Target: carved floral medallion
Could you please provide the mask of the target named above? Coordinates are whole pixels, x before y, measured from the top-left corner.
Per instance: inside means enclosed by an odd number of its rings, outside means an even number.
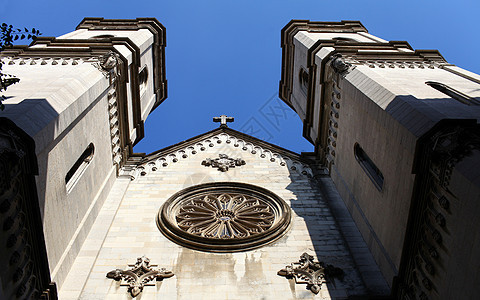
[[[225,182],[204,184],[188,188],[172,196],[163,206],[158,215],[157,224],[164,235],[173,241],[187,247],[212,252],[227,252],[247,250],[261,246],[277,239],[283,235],[289,227],[291,215],[289,206],[280,198],[267,190],[251,185],[240,183],[231,183]]]
[[[327,279],[333,279],[333,277],[343,277],[343,270],[330,265],[325,264],[322,262],[315,262],[314,257],[304,252],[300,257],[300,261],[290,264],[276,273],[281,276],[284,276],[289,279],[294,278],[297,284],[306,284],[308,289],[310,290],[317,295],[321,288],[323,283],[325,283]]]
[[[183,230],[192,234],[208,238],[227,239],[243,238],[263,232],[271,227],[275,219],[274,208],[268,203],[256,197],[239,193],[213,193],[202,196],[194,197],[183,203],[176,217],[177,225]]]
[[[155,269],[150,265],[150,261],[147,257],[144,256],[137,258],[135,265],[130,265],[131,269],[123,270],[119,269],[113,270],[107,273],[106,277],[113,279],[117,281],[123,280],[128,286],[128,291],[132,297],[137,297],[143,290],[144,286],[154,279],[158,281],[162,280],[165,278],[169,278],[174,275],[171,271],[167,271],[165,268]]]

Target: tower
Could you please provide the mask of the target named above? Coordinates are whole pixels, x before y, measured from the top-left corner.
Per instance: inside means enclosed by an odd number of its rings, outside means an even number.
[[[2,243],[2,266],[10,266],[2,276],[3,287],[8,287],[0,298],[19,298],[37,294],[48,288],[49,280],[63,282],[120,170],[131,154],[133,145],[143,138],[145,118],[167,97],[164,58],[165,28],[154,18],[142,18],[131,20],[106,20],[102,18],[85,18],[75,31],[57,38],[41,36],[29,46],[17,46],[2,52],[4,72],[19,77],[21,82],[8,88],[5,109],[0,115],[2,123],[2,188],[0,198],[4,206],[2,220],[15,220],[1,235],[12,243]],[[23,266],[25,273],[21,276],[16,273]],[[17,222],[19,214],[24,216],[24,222]],[[36,266],[26,268],[33,261]]]
[[[480,262],[478,239],[479,223],[474,216],[480,211],[479,201],[480,189],[478,166],[480,162],[479,126],[480,110],[479,76],[448,63],[437,50],[413,50],[407,42],[383,40],[370,34],[360,22],[353,21],[331,22],[317,22],[293,20],[282,30],[282,77],[280,83],[280,98],[295,110],[304,123],[303,135],[315,145],[316,158],[328,171],[385,277],[396,296],[425,299],[470,298],[477,294],[478,280],[470,266],[478,266]]]

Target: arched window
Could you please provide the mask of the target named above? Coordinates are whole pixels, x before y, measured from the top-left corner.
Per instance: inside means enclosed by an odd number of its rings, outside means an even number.
[[[435,89],[441,92],[449,97],[454,99],[463,104],[470,105],[479,105],[480,103],[479,101],[448,86],[442,83],[430,81],[428,81],[424,83]]]
[[[94,155],[94,146],[91,142],[67,173],[65,177],[65,181],[67,192],[70,192],[79,179],[86,169],[92,160]]]
[[[379,191],[381,191],[383,187],[384,178],[382,173],[379,169],[370,158],[359,145],[358,143],[355,143],[354,148],[354,152],[355,158]]]
[[[309,79],[309,75],[308,71],[301,67],[299,73],[299,79],[301,90],[306,94],[308,93]]]
[[[140,95],[142,95],[145,91],[147,86],[148,78],[148,69],[145,65],[139,73],[139,79],[140,91]]]

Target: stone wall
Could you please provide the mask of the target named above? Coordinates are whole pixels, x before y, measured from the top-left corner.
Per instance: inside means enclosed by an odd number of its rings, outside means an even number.
[[[117,193],[115,197],[109,197],[61,291],[61,299],[97,299],[110,299],[129,298],[126,286],[106,277],[107,272],[117,269],[126,269],[128,264],[134,264],[137,258],[146,255],[152,263],[172,271],[176,275],[146,287],[140,295],[144,299],[297,299],[344,298],[351,295],[365,295],[367,291],[361,279],[337,224],[320,189],[313,184],[311,177],[279,163],[278,159],[273,162],[234,145],[222,142],[185,158],[130,181],[119,178],[111,193]],[[212,253],[193,250],[181,246],[164,237],[157,227],[156,220],[157,214],[163,203],[176,192],[191,186],[209,182],[243,182],[266,188],[282,198],[292,209],[292,223],[285,236],[270,244],[250,251],[231,253]],[[277,275],[278,271],[293,262],[297,262],[304,251],[314,255],[316,259],[343,269],[345,273],[343,280],[336,279],[325,284],[316,296],[303,285]],[[200,164],[205,158],[217,158],[220,153],[245,160],[246,164],[222,172],[215,168]],[[108,227],[108,231],[96,229]]]

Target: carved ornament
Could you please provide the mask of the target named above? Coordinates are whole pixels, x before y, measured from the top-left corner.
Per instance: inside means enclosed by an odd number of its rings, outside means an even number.
[[[327,278],[332,279],[335,277],[343,278],[343,270],[335,267],[331,265],[327,265],[322,262],[315,262],[314,257],[304,252],[300,257],[300,261],[290,264],[276,273],[281,276],[285,276],[287,278],[294,278],[297,284],[306,284],[308,289],[310,289],[313,293],[318,294],[323,283],[325,283]]]
[[[214,147],[218,145],[227,144],[231,147],[239,148],[243,151],[247,151],[260,158],[266,159],[272,163],[287,167],[289,170],[294,171],[299,174],[311,177],[313,173],[309,166],[302,162],[285,155],[272,151],[257,144],[236,137],[227,133],[222,133],[185,146],[179,149],[169,152],[164,153],[156,158],[138,165],[126,167],[125,166],[120,170],[120,175],[129,176],[131,180],[135,180],[141,176],[145,176],[151,172],[155,172],[161,168],[165,168],[183,159],[187,159],[201,152],[206,151],[210,147]]]
[[[157,222],[159,228],[166,237],[177,243],[190,248],[211,252],[230,252],[247,250],[259,247],[278,239],[285,234],[290,224],[291,212],[287,204],[279,197],[265,189],[248,184],[227,182],[216,182],[189,187],[173,195],[162,207],[158,215]]]
[[[98,62],[93,63],[94,66],[99,70],[100,70],[105,77],[109,77],[113,75],[113,77],[115,77],[119,74],[116,74],[115,69],[119,63],[120,59],[118,54],[112,51],[109,51],[109,52],[99,57],[98,58]]]
[[[236,166],[240,166],[245,165],[245,161],[243,159],[237,158],[236,159],[230,158],[225,154],[219,154],[219,158],[213,159],[208,158],[203,161],[202,160],[202,165],[207,166],[211,166],[214,168],[218,168],[219,171],[225,172],[229,170],[229,168],[232,168]]]
[[[174,275],[171,271],[167,271],[164,267],[156,270],[150,265],[150,261],[147,257],[143,256],[138,258],[137,257],[137,262],[133,265],[129,265],[131,268],[127,270],[123,270],[119,269],[113,270],[107,273],[106,277],[116,280],[116,281],[123,280],[128,284],[128,291],[132,297],[136,297],[142,292],[145,285],[154,279],[158,281],[162,280],[165,278],[169,278]]]
[[[355,68],[351,63],[347,62],[341,54],[334,54],[330,60],[330,65],[334,71],[336,73],[342,76],[344,76]]]

